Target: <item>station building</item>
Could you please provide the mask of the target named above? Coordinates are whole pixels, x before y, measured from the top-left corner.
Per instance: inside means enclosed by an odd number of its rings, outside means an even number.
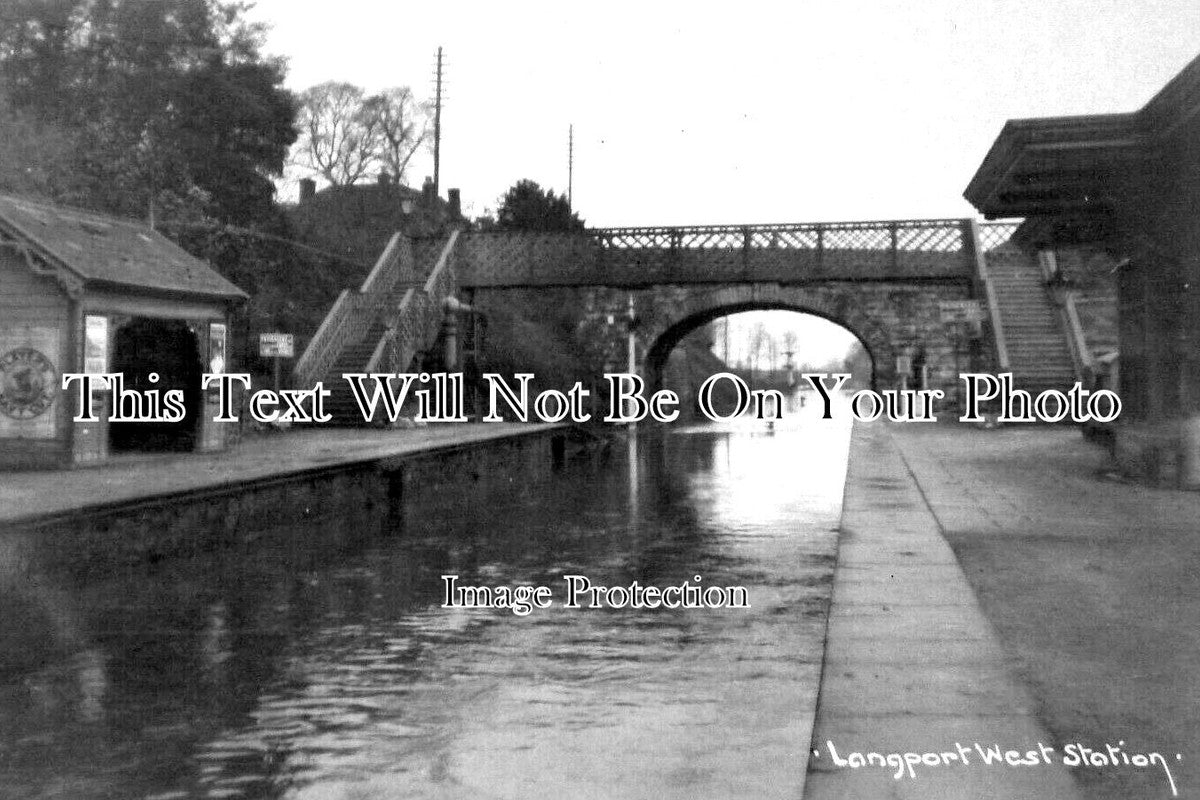
[[[0,194],[0,468],[52,468],[101,461],[121,452],[222,450],[228,426],[213,422],[215,399],[201,391],[201,374],[225,370],[230,311],[247,296],[207,265],[142,223]],[[63,373],[123,373],[125,389],[140,392],[182,390],[186,413],[180,422],[112,422],[113,392],[97,393],[92,407],[98,422],[78,422],[77,390],[63,390]]]
[[[1113,260],[1118,294],[1120,364],[1118,390],[1125,406],[1115,431],[1115,454],[1121,470],[1135,477],[1171,485],[1200,488],[1200,157],[1200,57],[1189,64],[1141,109],[1128,113],[1011,120],[1005,124],[964,195],[987,218],[1026,218],[1017,235],[1026,246],[1053,254],[1099,248]]]

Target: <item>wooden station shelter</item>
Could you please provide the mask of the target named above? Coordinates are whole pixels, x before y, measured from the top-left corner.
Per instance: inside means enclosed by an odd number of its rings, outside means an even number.
[[[230,309],[247,296],[208,266],[142,223],[0,194],[0,468],[49,468],[96,462],[122,452],[217,450],[225,447],[225,425],[212,422],[214,398],[201,391],[201,374],[225,370]],[[63,373],[122,373],[127,391],[182,389],[186,413],[180,422],[111,422],[113,392],[98,393],[93,404],[99,422],[77,422],[76,389],[63,391]]]
[[[1014,120],[1007,122],[964,194],[987,218],[1026,218],[1019,234],[1026,245],[1043,250],[1102,249],[1114,260],[1118,295],[1120,364],[1118,391],[1125,407],[1115,429],[1115,455],[1124,472],[1153,481],[1191,487],[1200,486],[1200,60],[1191,62],[1141,109],[1128,113]]]

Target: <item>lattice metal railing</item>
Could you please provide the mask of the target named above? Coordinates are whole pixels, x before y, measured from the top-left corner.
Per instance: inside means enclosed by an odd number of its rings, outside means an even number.
[[[496,285],[512,285],[522,283],[541,283],[540,277],[552,274],[565,274],[570,279],[583,278],[586,271],[594,268],[601,255],[598,244],[593,237],[583,233],[555,233],[514,231],[510,232],[468,232],[463,234],[456,249],[460,277],[467,271],[484,283]]]
[[[352,305],[355,292],[349,289],[343,289],[293,368],[294,384],[300,387],[312,386],[336,359],[345,347],[350,332],[349,325],[353,312]]]
[[[978,224],[981,249],[985,253],[1005,246],[1016,247],[1010,241],[1021,223],[1017,222],[989,222]]]
[[[789,249],[812,250],[818,248],[821,244],[821,234],[818,230],[798,229],[792,230],[750,229],[750,243],[752,248],[771,249]]]
[[[439,334],[445,313],[444,302],[458,291],[455,266],[455,247],[460,235],[459,231],[453,231],[441,249],[433,269],[421,288],[411,288],[404,292],[397,305],[395,314],[390,320],[383,338],[378,343],[364,371],[371,372],[401,372],[407,370],[417,354],[433,345]]]
[[[977,287],[982,290],[983,299],[986,304],[986,316],[984,322],[988,336],[993,345],[994,351],[996,371],[1001,372],[1009,371],[1010,360],[1005,332],[1001,320],[1001,313],[997,291],[988,266],[988,247],[984,244],[985,232],[980,224],[972,220],[969,225],[971,233],[973,257]]]
[[[966,245],[971,221],[959,219],[720,226],[595,228],[579,233],[473,232],[463,235],[461,278],[473,285],[569,285],[746,280],[778,281],[817,275],[837,277],[839,272],[857,278],[970,274],[973,251]]]
[[[1003,221],[997,222],[975,223],[978,242],[978,265],[977,272],[983,284],[988,308],[988,322],[995,345],[998,371],[1003,372],[1011,369],[1011,360],[997,287],[991,277],[992,268],[1008,259],[1022,259],[1030,257],[1012,240],[1021,222]]]
[[[607,249],[716,249],[749,247],[753,249],[808,249],[895,250],[929,252],[959,252],[963,246],[962,219],[813,223],[735,226],[639,227],[593,229],[586,232]]]

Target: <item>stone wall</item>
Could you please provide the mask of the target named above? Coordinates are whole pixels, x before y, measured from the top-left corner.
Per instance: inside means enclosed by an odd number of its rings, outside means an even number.
[[[993,369],[992,348],[990,342],[974,341],[940,321],[939,301],[972,298],[972,282],[967,278],[940,282],[832,282],[790,286],[771,283],[753,283],[724,286],[689,286],[667,285],[632,291],[637,319],[639,370],[652,386],[658,384],[672,349],[691,331],[722,316],[743,311],[777,309],[819,315],[848,329],[860,339],[874,360],[874,382],[878,389],[897,387],[897,357],[905,355],[918,360],[922,352],[929,372],[929,388],[940,388],[953,399],[959,372]],[[596,319],[590,327],[580,320],[583,335],[602,338],[623,337],[625,291],[603,290],[573,290],[595,294],[592,304],[580,302],[578,308],[589,308]],[[528,299],[532,289],[476,289],[474,296],[476,305],[483,307],[503,305],[506,297]],[[615,372],[625,369],[622,358],[608,359]],[[546,302],[557,308],[556,295],[555,290],[546,293]],[[609,314],[614,320],[612,325],[601,324]],[[598,351],[615,350],[607,342]]]
[[[262,539],[288,539],[300,527],[310,531],[316,522],[328,548],[344,547],[386,531],[401,531],[405,503],[414,498],[442,497],[459,502],[465,493],[484,504],[489,490],[510,496],[515,484],[534,483],[562,460],[564,431],[552,430],[307,471],[221,487],[141,499],[8,526],[0,526],[0,581],[14,579],[25,573],[78,575],[171,558],[185,558],[216,550],[250,550]]]

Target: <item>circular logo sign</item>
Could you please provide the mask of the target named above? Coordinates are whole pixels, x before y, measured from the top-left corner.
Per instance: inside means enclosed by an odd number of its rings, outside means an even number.
[[[0,356],[0,412],[15,419],[33,419],[46,412],[54,401],[56,384],[54,366],[41,351],[28,347],[18,347]]]

